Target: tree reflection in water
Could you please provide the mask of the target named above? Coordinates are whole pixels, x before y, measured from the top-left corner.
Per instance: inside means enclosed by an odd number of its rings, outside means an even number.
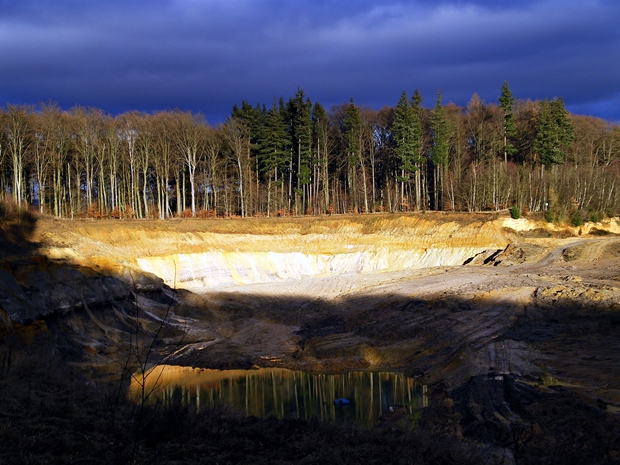
[[[282,418],[328,419],[365,425],[375,424],[381,415],[389,410],[390,406],[404,406],[411,413],[427,406],[426,386],[416,383],[414,379],[396,373],[359,371],[335,374],[309,373],[278,368],[264,368],[249,370],[214,370],[169,366],[156,367],[147,379],[147,390],[166,403],[176,402],[200,408],[220,401],[251,416],[264,417],[272,415]],[[350,401],[349,405],[334,405],[334,399],[344,398]]]

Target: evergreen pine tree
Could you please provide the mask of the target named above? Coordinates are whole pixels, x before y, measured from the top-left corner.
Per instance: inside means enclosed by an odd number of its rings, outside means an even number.
[[[359,160],[359,134],[361,127],[361,118],[358,110],[351,97],[350,102],[346,107],[343,118],[343,133],[345,144],[345,153],[347,154],[349,167],[354,167]]]
[[[304,91],[299,87],[294,97],[289,100],[288,109],[291,120],[290,128],[293,147],[293,155],[296,159],[292,160],[296,168],[296,186],[295,193],[302,196],[302,204],[295,207],[302,207],[302,213],[306,206],[306,187],[311,181],[311,171],[310,167],[312,143],[312,123],[310,114],[312,105],[309,99],[305,97]]]
[[[514,104],[515,99],[510,90],[506,81],[504,81],[499,98],[500,107],[503,112],[503,150],[505,163],[507,165],[508,157],[514,155],[517,151],[516,147],[512,144],[511,139],[515,137],[516,133],[516,129],[513,117],[512,105]]]
[[[414,159],[414,163],[418,166],[415,172],[415,205],[417,210],[423,208],[423,199],[421,170],[424,161],[423,146],[422,110],[420,106],[422,101],[422,97],[416,88],[411,99],[411,108],[412,106],[414,121],[413,119],[414,138],[416,141],[416,146],[417,152]]]
[[[574,128],[569,113],[565,110],[563,98],[555,98],[550,103],[550,110],[552,118],[556,126],[558,135],[558,141],[561,151],[564,152],[567,147],[575,140]]]
[[[405,183],[411,181],[411,175],[417,171],[421,162],[420,154],[422,133],[419,115],[419,106],[421,98],[417,89],[409,103],[405,91],[403,91],[395,108],[394,115],[394,119],[391,128],[392,142],[394,150],[399,162],[400,174],[395,178],[401,185],[401,203],[405,204]],[[417,204],[419,195],[416,195],[416,207],[420,208]]]
[[[275,170],[283,168],[287,160],[288,153],[287,149],[290,144],[290,138],[288,134],[286,122],[283,120],[280,108],[274,99],[271,109],[267,111],[265,118],[265,125],[262,134],[262,138],[260,146],[260,165],[261,173],[266,174],[270,174]]]
[[[326,212],[330,205],[329,188],[328,157],[329,153],[328,142],[329,123],[327,114],[323,106],[318,102],[313,105],[311,117],[312,125],[314,162],[317,168],[318,174],[318,179],[314,182],[322,184],[315,187],[319,196],[319,188],[322,188],[322,206]]]
[[[441,103],[441,94],[439,88],[437,91],[436,103],[431,113],[431,121],[432,143],[430,158],[434,168],[433,186],[434,188],[434,208],[438,210],[442,208],[442,201],[443,183],[448,162],[449,148],[449,140],[451,130],[449,120],[448,122],[445,109]]]
[[[534,150],[539,155],[541,163],[546,166],[551,165],[555,165],[564,163],[566,155],[565,150],[574,140],[574,129],[569,115],[564,108],[563,100],[559,98],[551,101],[543,100],[539,103],[539,111],[536,137],[534,143]]]
[[[327,129],[327,123],[328,119],[327,114],[324,108],[321,104],[317,102],[313,106],[311,115],[313,140],[315,141],[320,140],[324,140],[326,135]]]
[[[396,179],[400,182],[408,181],[408,175],[414,172],[416,168],[415,164],[417,157],[419,140],[416,140],[414,129],[414,111],[410,105],[405,91],[403,91],[397,104],[394,111],[394,118],[391,129],[394,151],[400,163],[401,175]]]
[[[450,126],[446,116],[446,112],[441,103],[441,95],[439,89],[437,92],[436,103],[431,113],[431,127],[433,142],[431,149],[431,161],[435,167],[447,167],[449,148]]]
[[[411,99],[411,105],[413,109],[417,112],[419,111],[419,108],[422,101],[422,98],[418,90],[419,89],[415,89]]]
[[[262,137],[261,133],[263,128],[264,106],[262,110],[258,104],[253,108],[245,99],[242,103],[240,108],[235,104],[230,115],[234,118],[239,118],[245,122],[249,130],[250,136],[250,155],[255,157],[260,149],[260,141]]]
[[[260,171],[263,176],[267,178],[267,216],[270,216],[272,201],[272,187],[275,182],[276,188],[282,186],[281,171],[285,169],[290,151],[290,138],[287,125],[281,108],[274,99],[272,106],[266,113],[259,154],[259,160]]]
[[[562,162],[561,154],[558,148],[557,132],[551,114],[548,100],[539,101],[539,112],[536,133],[536,137],[534,141],[534,151],[539,155],[541,164],[547,166],[553,164],[558,164]]]
[[[356,167],[360,160],[360,148],[359,139],[361,128],[361,118],[357,107],[351,98],[349,103],[345,108],[342,122],[343,126],[342,133],[344,145],[344,153],[346,157],[347,165],[347,183],[350,195],[352,195],[354,200],[354,210],[358,212],[358,204],[356,192]]]

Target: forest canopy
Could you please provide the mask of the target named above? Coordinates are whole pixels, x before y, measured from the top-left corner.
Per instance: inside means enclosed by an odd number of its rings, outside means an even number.
[[[74,107],[67,111],[52,103],[37,106],[9,105],[0,109],[0,189],[13,203],[57,217],[142,218],[312,215],[430,210],[543,212],[548,219],[569,218],[576,222],[620,214],[620,196],[615,182],[620,178],[620,127],[615,123],[588,116],[570,115],[561,98],[538,101],[514,99],[506,82],[498,91],[498,102],[483,102],[475,93],[464,108],[443,101],[439,90],[428,108],[417,90],[395,97],[395,106],[376,110],[357,105],[351,100],[326,110],[320,103],[311,101],[300,88],[290,99],[276,98],[269,105],[244,102],[234,106],[224,124],[209,125],[202,115],[178,110],[161,111],[151,114],[132,112],[111,116],[95,108]]]

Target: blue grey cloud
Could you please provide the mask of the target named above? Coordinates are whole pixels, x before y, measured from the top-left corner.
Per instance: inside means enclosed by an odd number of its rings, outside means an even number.
[[[539,98],[563,96],[569,110],[620,121],[620,32],[616,22],[620,15],[620,3],[609,0],[536,0],[515,2],[506,0],[382,1],[360,0],[158,0],[152,1],[0,0],[0,103],[34,103],[53,100],[65,108],[76,104],[99,107],[113,114],[133,109],[151,111],[176,107],[204,113],[212,123],[224,119],[235,102],[270,103],[273,97],[293,95],[299,85],[311,99],[327,106],[354,98],[357,103],[377,108],[395,104],[402,90],[420,89],[428,107],[432,104],[436,88],[441,88],[444,99],[464,106],[475,91],[486,101],[496,101],[502,81],[507,80],[517,98]]]

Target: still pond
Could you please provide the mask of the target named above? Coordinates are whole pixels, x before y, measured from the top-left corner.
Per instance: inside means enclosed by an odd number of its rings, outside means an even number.
[[[382,414],[389,411],[391,407],[406,408],[411,414],[427,406],[426,386],[418,383],[413,379],[397,373],[361,371],[331,374],[310,373],[279,368],[264,368],[248,370],[216,370],[171,366],[160,366],[147,373],[145,384],[145,393],[151,393],[165,403],[180,402],[196,409],[222,402],[250,416],[265,417],[273,415],[282,418],[326,419],[369,426],[375,424]],[[130,390],[137,396],[141,390],[142,376],[136,374]]]

